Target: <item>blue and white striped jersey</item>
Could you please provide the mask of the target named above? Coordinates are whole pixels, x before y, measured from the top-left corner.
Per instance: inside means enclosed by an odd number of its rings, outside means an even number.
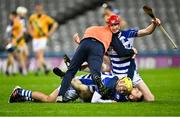
[[[131,57],[119,57],[117,53],[111,48],[110,48],[108,52],[108,53],[110,57],[112,68],[112,73],[117,75],[124,74],[122,75],[127,74],[129,66],[130,66],[130,63]],[[133,46],[134,37],[137,37],[137,32],[139,31],[134,29],[130,29],[128,30],[120,31],[118,35],[119,40],[120,40],[125,47],[127,49],[131,49]]]
[[[111,74],[109,74],[101,73],[101,77],[102,83],[103,83],[105,87],[112,89],[114,88],[116,84],[115,84],[118,79],[118,77]],[[83,83],[81,84],[90,85],[95,85],[95,83],[93,82],[91,74],[86,74],[88,75],[81,75],[78,79]]]
[[[127,96],[125,95],[124,95],[117,93],[115,89],[117,80],[118,80],[118,77],[113,75],[101,73],[101,78],[102,82],[106,88],[111,89],[112,93],[111,91],[111,99],[116,101],[119,102],[123,102],[128,100]],[[88,85],[95,86],[95,85],[92,79],[91,74],[86,74],[88,75],[83,75],[78,78],[83,84]],[[96,85],[95,89],[98,93],[98,89]]]

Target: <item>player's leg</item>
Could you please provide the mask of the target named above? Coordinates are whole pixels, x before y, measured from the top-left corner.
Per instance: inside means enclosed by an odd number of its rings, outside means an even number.
[[[100,91],[100,92],[103,96],[105,92],[105,87],[103,85],[101,81],[101,75],[100,73],[102,65],[104,53],[104,49],[102,45],[100,45],[102,44],[96,41],[95,41],[90,42],[94,45],[93,46],[92,45],[89,53],[88,60],[88,62],[87,60],[90,70],[91,75],[92,73],[92,78],[95,83],[98,87]],[[94,49],[95,48],[99,51],[94,51]]]
[[[32,92],[32,98],[39,101],[44,102],[56,102],[56,99],[58,95],[60,88],[59,86],[57,89],[56,89],[49,95],[43,94],[45,93],[34,91],[36,92]],[[69,87],[65,94],[65,96],[63,97],[66,102],[72,101],[78,98],[78,95],[76,91],[71,87]]]
[[[53,102],[55,102],[58,95],[58,89],[56,89],[49,95],[47,95],[41,92],[37,91],[33,91],[32,94],[32,99],[43,102],[50,102],[48,103]]]
[[[37,74],[39,72],[42,67],[47,75],[49,73],[49,69],[48,69],[44,59],[44,49],[40,49],[35,52],[35,56],[37,61]]]
[[[29,55],[29,49],[27,45],[26,44],[24,50],[23,54],[26,67],[27,73],[29,69],[29,57],[28,59]]]
[[[29,64],[28,61],[29,63],[28,59],[29,53],[28,47],[25,43],[23,50],[23,56],[25,64],[25,69],[28,73]]]
[[[61,83],[61,87],[60,89],[59,96],[63,96],[65,95],[65,93],[70,85],[72,79],[75,75],[78,70],[83,62],[86,61],[87,57],[86,47],[87,43],[84,43],[87,41],[83,41],[79,46],[76,51],[70,63],[70,64],[69,68],[65,74],[65,75]],[[62,97],[60,97],[59,100],[60,101],[62,101]]]
[[[48,73],[47,65],[46,65],[44,57],[44,49],[39,49],[38,54],[39,54],[38,59],[38,60],[40,63],[40,68],[43,68],[45,71],[45,73]]]
[[[17,102],[32,101],[48,102],[55,102],[58,95],[58,89],[56,89],[49,95],[47,95],[41,92],[37,91],[32,91],[23,89],[20,87],[16,86],[13,91],[10,97],[9,101],[10,103]]]
[[[27,73],[25,61],[24,54],[23,56],[24,47],[19,47],[18,49],[18,53],[17,51],[18,55],[17,53],[18,57],[20,66],[21,72],[22,75],[26,75]]]
[[[39,49],[36,54],[38,63],[38,68],[44,68],[44,70],[47,70],[47,65],[45,64],[44,55],[44,49]]]
[[[42,66],[44,69],[45,74],[48,74],[50,71],[47,66],[47,62],[45,60],[44,55],[45,49],[47,45],[47,38],[42,38],[41,41],[41,45],[40,58]]]
[[[28,101],[32,101],[32,91],[22,89],[21,87],[17,86],[13,89],[13,90],[11,94],[9,99],[9,103],[20,102]]]
[[[36,70],[37,73],[40,72],[40,71],[42,67],[41,56],[42,56],[41,53],[42,53],[40,49],[36,51],[35,54],[36,63],[37,67],[37,72]]]
[[[155,101],[154,96],[146,84],[139,75],[139,73],[138,75],[136,71],[133,78],[133,85],[139,89],[142,93],[145,101],[154,101],[154,99]]]
[[[44,59],[44,51],[46,46],[47,40],[48,39],[42,38],[38,39],[33,39],[33,49],[35,53],[35,57],[37,64],[36,62],[37,66],[37,70],[36,73],[38,76],[38,72],[39,72],[41,68],[44,68],[46,74],[49,73],[49,69],[48,71],[47,66]]]
[[[36,68],[35,74],[38,75],[38,73],[39,73],[41,68],[40,67],[40,63],[38,57],[39,59],[39,51],[38,53],[40,43],[39,40],[40,39],[35,39],[35,37],[32,41],[32,45],[35,56],[36,65],[37,69]]]
[[[6,65],[5,74],[8,75],[10,74],[9,69],[9,68],[11,64],[11,56],[12,56],[9,52],[8,55]]]
[[[5,71],[6,75],[10,75],[13,71],[14,70],[10,71],[10,67],[14,68],[14,61],[15,63],[14,56],[14,52],[10,52],[12,53],[8,53],[8,55],[6,67],[6,73]]]
[[[144,81],[143,81],[139,83],[134,87],[137,87],[142,93],[145,101],[154,101],[155,99],[154,95],[152,93]]]

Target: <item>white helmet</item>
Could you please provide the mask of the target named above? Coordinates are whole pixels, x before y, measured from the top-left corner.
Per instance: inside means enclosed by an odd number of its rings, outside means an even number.
[[[21,14],[27,14],[27,10],[28,12],[27,8],[23,7],[24,6],[19,6],[19,8],[18,6],[16,10],[17,14],[23,15]]]

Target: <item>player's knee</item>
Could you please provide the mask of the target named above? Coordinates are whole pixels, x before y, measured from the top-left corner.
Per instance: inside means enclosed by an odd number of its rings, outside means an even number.
[[[54,100],[51,96],[47,96],[45,101],[48,103],[56,102],[55,101],[55,97]]]
[[[92,74],[92,79],[95,81],[101,79],[99,74]]]
[[[144,100],[147,101],[151,102],[154,101],[155,101],[155,97],[152,93],[151,95],[145,96],[144,95]]]
[[[152,93],[150,100],[151,101],[155,101],[155,97]]]

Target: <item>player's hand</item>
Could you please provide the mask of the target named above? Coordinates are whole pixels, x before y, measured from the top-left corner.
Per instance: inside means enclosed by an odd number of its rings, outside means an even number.
[[[75,33],[73,36],[74,43],[75,41],[78,45],[80,42],[81,41],[78,33]]]
[[[138,53],[136,48],[133,47],[132,49],[134,52],[135,54],[131,57],[134,59]]]
[[[153,18],[151,22],[157,26],[159,26],[161,23],[160,19],[156,18],[154,20]]]
[[[101,96],[102,94],[102,99],[110,99],[112,94],[112,90],[107,88],[103,88],[105,89],[100,91],[99,89]]]

